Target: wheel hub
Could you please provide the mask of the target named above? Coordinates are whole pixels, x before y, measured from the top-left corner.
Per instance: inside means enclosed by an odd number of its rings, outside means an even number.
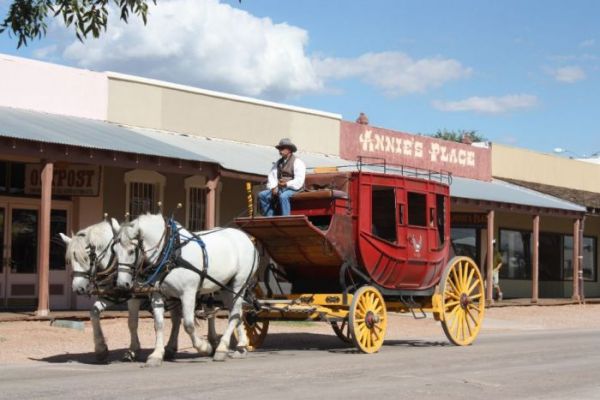
[[[465,292],[460,296],[460,306],[464,309],[466,309],[471,302],[471,301]]]
[[[374,325],[379,322],[379,316],[372,312],[373,311],[368,311],[365,317],[365,323],[369,329],[373,328]]]

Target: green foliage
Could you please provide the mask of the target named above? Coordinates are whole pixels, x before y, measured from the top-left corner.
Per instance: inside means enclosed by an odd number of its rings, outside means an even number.
[[[468,138],[472,142],[483,142],[488,140],[482,134],[478,134],[476,130],[464,130],[452,131],[444,129],[443,130],[439,130],[434,134],[430,135],[431,137],[450,141],[459,142],[459,143],[463,142],[463,138]]]
[[[40,38],[46,34],[48,19],[61,16],[67,27],[73,27],[77,38],[81,41],[91,34],[94,38],[98,38],[102,31],[106,31],[108,16],[108,7],[111,2],[120,9],[120,19],[127,23],[131,14],[142,18],[144,25],[147,21],[148,7],[150,3],[156,4],[156,0],[13,0],[6,17],[0,25],[0,33],[7,31],[10,36],[18,37],[18,48],[23,45],[27,46],[28,40]]]

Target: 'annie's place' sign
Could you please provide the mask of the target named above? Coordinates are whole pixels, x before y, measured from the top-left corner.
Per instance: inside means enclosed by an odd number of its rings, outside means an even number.
[[[487,181],[491,180],[491,152],[489,148],[484,148],[422,136],[412,135],[350,122],[342,121],[340,140],[340,157],[354,161],[358,156],[384,158],[388,164],[439,171],[448,171],[454,175]]]

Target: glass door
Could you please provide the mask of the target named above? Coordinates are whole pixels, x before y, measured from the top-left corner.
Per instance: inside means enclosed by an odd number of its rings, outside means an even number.
[[[8,242],[8,251],[6,267],[6,281],[7,299],[6,306],[11,307],[28,307],[35,306],[37,297],[38,237],[39,212],[36,206],[20,205],[9,205],[8,212],[9,219]]]
[[[0,238],[0,251],[3,256],[0,266],[0,307],[17,308],[31,308],[37,306],[38,290],[38,277],[39,222],[39,207],[33,200],[31,204],[25,202],[16,204],[8,203],[0,204]],[[54,205],[51,211],[50,230],[49,289],[51,309],[66,309],[70,307],[71,294],[69,287],[69,279],[64,260],[65,249],[58,232],[68,233],[70,229],[70,205]]]

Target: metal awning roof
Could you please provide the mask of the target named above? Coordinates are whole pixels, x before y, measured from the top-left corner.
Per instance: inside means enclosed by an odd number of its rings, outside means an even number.
[[[262,176],[266,176],[278,156],[278,151],[272,146],[268,146],[195,136],[141,128],[130,128],[133,130],[150,138],[183,148],[214,159],[224,168],[234,171]],[[577,212],[586,212],[585,207],[549,195],[496,179],[489,182],[453,176],[450,188],[451,196],[461,198],[527,206],[542,208],[563,210]],[[349,170],[355,169],[356,162],[347,160],[334,156],[298,151],[298,156],[304,161],[308,168],[334,166]],[[379,171],[378,167],[366,167],[370,170]]]
[[[18,139],[24,139],[33,141],[102,150],[107,150],[204,162],[215,162],[214,160],[204,155],[142,135],[131,129],[120,125],[102,121],[4,107],[0,107],[0,136]]]
[[[230,171],[261,176],[266,175],[279,155],[275,147],[175,133],[151,129],[123,126],[107,122],[4,107],[0,107],[0,136],[63,145],[140,154],[186,160],[215,163]],[[586,207],[497,179],[488,182],[458,177],[453,177],[450,192],[452,197],[576,212],[586,212]],[[304,161],[308,168],[323,167],[347,167],[343,169],[353,169],[355,162],[333,156],[299,151],[298,155]]]
[[[191,151],[204,157],[208,157],[217,161],[223,168],[232,171],[262,176],[266,176],[279,156],[278,150],[273,146],[260,145],[177,133],[143,128],[132,127],[130,129],[151,139],[159,141],[184,149]],[[355,165],[355,162],[345,160],[335,156],[306,152],[299,150],[297,154],[304,162],[308,168],[323,167],[338,167],[350,165]]]
[[[526,206],[550,209],[555,209],[576,212],[586,212],[586,207],[549,195],[497,179],[488,182],[465,178],[457,177],[453,177],[450,192],[451,196],[460,198],[501,203],[522,205]]]

